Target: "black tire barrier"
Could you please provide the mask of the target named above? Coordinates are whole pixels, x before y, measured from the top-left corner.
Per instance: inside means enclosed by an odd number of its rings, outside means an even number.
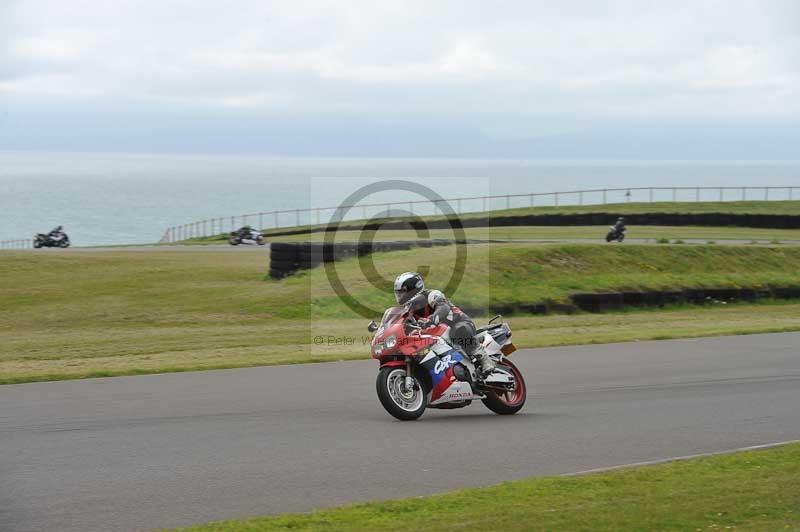
[[[765,288],[721,288],[689,289],[669,291],[603,293],[576,294],[570,297],[572,302],[578,309],[591,312],[600,312],[628,307],[661,307],[674,304],[703,304],[729,302],[753,302],[760,299],[791,299],[800,298],[800,287],[767,287]]]
[[[514,226],[571,226],[612,225],[620,215],[625,216],[627,225],[686,226],[698,226],[715,227],[732,226],[777,229],[793,229],[800,228],[800,215],[742,214],[718,213],[640,213],[632,214],[609,212],[596,212],[576,214],[551,214],[483,217],[460,219],[463,228],[507,227]],[[381,223],[369,223],[363,226],[344,223],[337,227],[326,227],[288,230],[276,232],[270,232],[268,236],[285,236],[343,230],[413,229],[451,229],[450,222],[446,218],[427,221],[412,221],[400,220]]]
[[[426,247],[450,245],[455,241],[441,240],[425,240],[421,241],[381,242],[337,243],[333,244],[319,243],[271,243],[270,248],[270,263],[269,276],[274,279],[281,279],[293,274],[299,270],[315,268],[326,262],[330,262],[368,255],[377,252],[408,250],[418,247]]]
[[[596,313],[635,307],[659,307],[684,304],[702,305],[740,302],[753,302],[763,299],[800,299],[800,286],[783,287],[741,288],[714,288],[661,291],[599,293],[584,293],[571,295],[569,303],[556,303],[552,302],[529,304],[524,303],[486,306],[478,307],[460,306],[467,314],[476,315],[502,314],[504,315],[525,314],[571,313],[582,311]]]

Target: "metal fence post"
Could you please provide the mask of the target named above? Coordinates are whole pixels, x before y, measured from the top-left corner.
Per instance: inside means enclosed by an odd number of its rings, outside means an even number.
[[[316,222],[318,226],[320,223],[320,208],[317,208],[316,211]]]
[[[788,197],[791,202],[793,199],[793,187],[788,187]]]
[[[506,197],[506,208],[509,209],[510,209],[510,195],[507,194]]]
[[[651,187],[649,187],[649,202],[652,203],[653,201],[653,188]]]
[[[276,211],[274,211],[274,227],[277,228],[279,227],[279,219],[278,212]]]
[[[579,192],[579,205],[583,205],[583,191]]]
[[[555,206],[558,206],[559,204],[559,194],[557,191],[554,196]]]
[[[700,200],[700,189],[698,186],[696,189],[696,200],[694,201],[699,202]]]
[[[487,200],[486,196],[483,196],[482,199],[482,212],[486,212]]]
[[[676,189],[674,186],[672,189],[672,201],[675,202],[676,200]]]
[[[764,200],[766,201],[768,200],[769,188],[770,187],[764,187],[765,194],[764,195]]]

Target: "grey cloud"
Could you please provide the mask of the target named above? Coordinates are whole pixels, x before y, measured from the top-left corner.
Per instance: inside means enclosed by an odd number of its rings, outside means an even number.
[[[0,14],[0,103],[21,108],[47,103],[158,106],[224,112],[234,109],[275,117],[310,116],[348,121],[364,118],[387,123],[459,121],[492,136],[524,139],[550,129],[585,127],[609,121],[783,120],[800,118],[800,3],[790,0],[705,0],[674,2],[545,0],[494,3],[477,0],[426,2],[317,1],[269,2],[250,0],[222,4],[212,0],[164,1],[17,0],[3,3]]]

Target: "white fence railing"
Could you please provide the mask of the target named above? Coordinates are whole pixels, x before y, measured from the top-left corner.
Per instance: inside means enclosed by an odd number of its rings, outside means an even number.
[[[269,211],[206,219],[171,227],[166,230],[160,241],[166,243],[221,234],[244,225],[251,225],[263,230],[325,223],[338,213],[343,220],[366,219],[371,216],[391,217],[442,214],[437,205],[444,200],[457,214],[482,212],[503,209],[574,205],[603,205],[611,203],[672,201],[717,202],[758,200],[793,200],[800,186],[778,186],[701,187],[642,187],[595,189],[560,192],[513,194],[446,198],[442,200],[417,200]]]
[[[33,248],[33,239],[14,239],[12,240],[6,240],[0,241],[0,249],[28,249]]]

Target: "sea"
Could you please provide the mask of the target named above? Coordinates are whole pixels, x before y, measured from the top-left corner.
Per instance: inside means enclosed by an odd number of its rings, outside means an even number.
[[[386,210],[385,204],[436,199],[497,196],[484,202],[480,199],[447,202],[453,210],[470,210],[553,204],[554,196],[514,196],[593,189],[622,189],[608,194],[606,201],[649,201],[649,193],[637,187],[800,187],[800,161],[717,161],[454,159],[321,158],[212,155],[35,152],[0,152],[0,240],[28,238],[62,224],[76,246],[156,243],[169,227],[214,218],[224,227],[238,225],[246,213],[248,224],[269,226],[328,221],[342,204],[372,205],[348,210],[347,217],[375,216]],[[560,204],[600,201],[596,193],[560,195]],[[434,204],[418,203],[404,207],[420,215],[438,212]],[[698,191],[690,189],[676,192],[676,199],[697,200]],[[718,190],[700,191],[700,200],[718,200]],[[672,200],[672,191],[656,191],[653,200]],[[788,199],[787,191],[771,191],[770,199]],[[748,199],[763,199],[763,192],[750,189]],[[726,199],[740,199],[740,191],[724,191]],[[283,214],[254,215],[278,210]],[[322,208],[308,213],[297,210]]]

